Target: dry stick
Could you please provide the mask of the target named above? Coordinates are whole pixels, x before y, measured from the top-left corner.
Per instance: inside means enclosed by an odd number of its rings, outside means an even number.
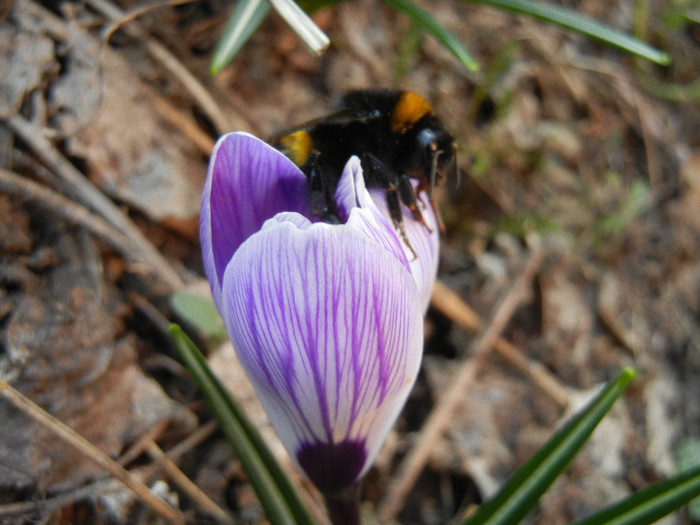
[[[152,11],[166,7],[173,7],[196,2],[199,0],[164,0],[166,1],[150,3],[145,5],[134,6],[123,13],[123,18],[119,22],[115,23],[116,28],[114,30],[110,30],[109,33],[112,34],[118,27],[134,20]]]
[[[194,448],[211,435],[218,427],[218,423],[213,420],[199,427],[198,429],[181,441],[171,449],[163,454],[163,456],[174,462],[180,457]],[[155,462],[142,467],[143,474],[145,478],[153,475],[160,467],[159,463]],[[118,462],[123,465],[124,456],[121,456]]]
[[[127,258],[134,260],[133,254],[137,251],[133,242],[110,224],[83,206],[74,202],[59,194],[13,172],[0,168],[0,190],[15,195],[25,200],[35,201],[40,206],[74,224],[81,226],[103,240]]]
[[[49,35],[56,39],[64,42],[68,40],[70,31],[64,21],[52,12],[32,1],[26,0],[16,0],[14,4],[14,9],[22,15],[18,19],[25,20],[27,15],[41,20],[40,24],[42,29],[47,31]]]
[[[221,523],[231,524],[235,524],[235,520],[212,500],[185,475],[170,458],[169,459],[155,442],[151,441],[148,445],[147,450],[148,454],[161,465],[164,471],[176,485],[180,487],[193,501],[197,503],[200,509]]]
[[[192,118],[154,94],[156,98],[156,107],[164,118],[176,126],[180,127],[182,132],[193,141],[198,148],[206,155],[210,154],[213,148],[214,141],[207,133],[198,128]],[[42,24],[46,24],[51,35],[60,40],[64,41],[68,40],[70,30],[62,20],[49,11],[28,0],[17,0],[18,9],[24,9],[29,15],[42,19]],[[172,0],[159,4],[151,4],[129,10],[122,18],[115,22],[104,32],[103,37],[106,41],[118,29],[123,25],[151,10],[160,8],[165,5],[179,5],[194,2],[198,0]],[[188,88],[192,81],[197,83],[197,79],[179,78],[193,96],[203,93],[207,97],[207,92],[201,85],[193,90]],[[216,108],[216,114],[221,116],[222,112],[210,96],[210,101],[198,101],[201,106],[208,107],[210,111]],[[180,70],[176,70],[172,73],[177,76]],[[228,131],[231,126],[226,126],[223,131]],[[223,125],[223,121],[217,124]]]
[[[508,322],[525,294],[526,288],[539,268],[543,259],[543,250],[537,247],[530,256],[524,268],[506,295],[497,307],[490,323],[474,342],[469,353],[470,357],[462,363],[449,390],[441,396],[422,428],[415,445],[401,463],[378,514],[380,523],[387,522],[394,519],[430,457],[436,441],[449,426],[454,412],[491,348]]]
[[[169,523],[184,525],[185,520],[183,515],[163,500],[152,493],[146,485],[137,479],[103,452],[98,449],[83,437],[10,386],[5,380],[0,385],[0,394],[17,408],[54,433],[61,439],[108,472],[123,484]]]
[[[193,432],[164,454],[171,460],[175,461],[188,452],[196,447],[202,442],[212,435],[219,427],[215,419],[203,424]]]
[[[325,525],[329,524],[325,511],[322,503],[315,498],[313,494],[318,494],[316,490],[302,479],[295,468],[288,468],[287,465],[282,465],[283,468],[291,478],[293,483],[297,483],[300,489],[302,497],[315,522],[319,525]],[[167,319],[164,318],[161,312],[154,307],[147,299],[137,294],[132,294],[132,300],[158,329],[167,333]],[[168,451],[166,455],[174,460],[178,454],[181,447],[185,442],[184,441]],[[216,424],[215,420],[210,422]]]
[[[542,365],[525,357],[519,349],[502,337],[498,337],[493,344],[493,348],[504,358],[528,377],[539,388],[564,410],[569,405],[569,394],[566,388]],[[463,301],[461,297],[442,282],[436,281],[431,298],[431,306],[470,332],[475,332],[481,329],[482,321],[478,314],[468,305]]]
[[[115,460],[118,464],[125,467],[143,453],[145,453],[151,442],[156,440],[168,426],[170,422],[166,418],[153,425],[142,435],[120,456]]]
[[[152,95],[155,108],[164,119],[177,128],[196,145],[203,154],[209,156],[214,148],[215,142],[210,135],[197,126],[191,116],[178,109],[164,98],[154,93]]]
[[[167,69],[177,78],[190,93],[217,129],[218,134],[228,131],[231,127],[222,109],[204,87],[167,48],[152,38],[148,34],[135,24],[131,24],[123,27],[124,31],[143,42],[148,52]],[[106,0],[87,0],[91,6],[106,16],[113,22],[120,24],[122,20],[128,20],[123,12],[113,4]],[[110,28],[107,39],[112,32],[117,28]]]
[[[0,523],[5,523],[2,518],[8,516],[14,516],[31,513],[35,513],[39,510],[45,515],[49,515],[57,510],[89,497],[95,497],[102,494],[113,492],[119,483],[112,477],[106,477],[90,484],[52,497],[46,497],[36,498],[29,501],[22,501],[0,505]]]
[[[653,121],[654,115],[648,108],[649,103],[645,95],[641,94],[636,87],[631,87],[632,97],[633,103],[639,120],[646,159],[648,176],[652,193],[655,199],[659,198],[658,192],[660,188],[661,176],[661,170],[658,152],[656,145],[658,143],[654,136],[654,132],[656,125]]]
[[[174,291],[183,288],[183,281],[165,258],[124,213],[72,165],[43,135],[42,130],[18,115],[12,115],[4,121],[62,181],[66,190],[70,192],[74,198],[95,211],[133,243],[136,252],[135,256],[150,266],[159,277]]]

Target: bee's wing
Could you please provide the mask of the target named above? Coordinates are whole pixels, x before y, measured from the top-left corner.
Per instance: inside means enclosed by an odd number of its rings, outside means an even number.
[[[364,110],[343,109],[325,116],[314,119],[297,126],[282,131],[275,134],[268,139],[268,142],[273,145],[278,145],[283,138],[298,132],[303,131],[309,132],[313,129],[321,125],[336,126],[342,126],[354,123],[368,123],[375,119],[382,117],[374,111]]]

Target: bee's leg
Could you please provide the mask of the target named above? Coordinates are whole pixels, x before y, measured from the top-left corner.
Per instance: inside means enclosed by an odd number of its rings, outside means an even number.
[[[414,216],[414,218],[426,226],[432,234],[432,231],[425,223],[422,219],[422,215],[419,208],[414,211],[410,203],[412,197],[415,206],[417,203],[417,196],[424,192],[428,197],[430,206],[434,213],[438,227],[438,229],[441,233],[445,233],[445,227],[441,215],[429,186],[427,180],[420,180],[415,190],[411,187],[411,194],[409,194],[407,189],[406,197],[402,192],[401,196],[402,200],[411,211]],[[409,186],[411,186],[410,181],[410,180],[403,182]],[[420,218],[415,215],[416,210],[421,216]],[[406,179],[409,179],[407,176],[402,176]]]
[[[390,183],[386,191],[386,201],[388,210],[396,229],[398,229],[403,241],[412,253],[414,259],[419,258],[409,239],[406,232],[401,208],[401,204],[396,186],[392,183]]]
[[[401,200],[410,210],[415,220],[424,225],[431,234],[433,230],[428,226],[418,205],[416,193],[410,179],[407,175],[404,174],[399,176],[397,180],[398,188],[398,192]],[[432,198],[431,200],[431,206],[432,204]]]
[[[324,189],[322,173],[318,164],[318,155],[312,154],[305,166],[304,170],[308,178],[309,196],[309,201],[311,212],[315,215],[321,215],[327,207],[327,200]]]
[[[445,230],[445,226],[441,216],[441,214],[433,197],[431,195],[429,198],[430,206],[434,213],[438,226],[439,231],[444,234]]]
[[[390,169],[380,160],[371,154],[363,155],[363,168],[365,172],[365,183],[369,186],[374,187],[378,186],[386,190],[385,198],[389,214],[395,227],[399,232],[403,241],[412,253],[415,260],[418,256],[409,239],[406,232],[403,219],[403,214],[401,206],[400,191],[396,174]]]
[[[425,180],[421,180],[418,185],[415,192],[416,195],[420,195],[422,192],[428,196],[429,203],[431,208],[434,213],[440,234],[445,232],[445,227],[439,210],[435,201],[433,192],[429,190],[431,189],[429,185]],[[438,179],[439,184],[440,179]]]
[[[333,195],[337,182],[333,180],[329,180],[330,171],[322,167],[320,160],[320,154],[314,150],[311,154],[309,159],[306,164],[306,171],[309,182],[309,202],[312,214],[319,216],[322,221],[330,223],[339,223],[336,211]]]

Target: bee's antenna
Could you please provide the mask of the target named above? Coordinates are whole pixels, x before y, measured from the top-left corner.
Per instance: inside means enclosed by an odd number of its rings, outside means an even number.
[[[437,176],[437,169],[438,159],[442,151],[435,149],[433,143],[433,151],[431,161],[430,173],[429,180],[429,196],[432,200],[434,189],[436,184]]]
[[[458,166],[457,144],[453,142],[454,175],[456,180],[456,188],[460,188],[462,180],[461,173]]]

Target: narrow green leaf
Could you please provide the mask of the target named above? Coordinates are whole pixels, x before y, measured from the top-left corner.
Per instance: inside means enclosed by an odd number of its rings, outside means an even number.
[[[451,33],[441,25],[426,11],[419,6],[409,0],[384,0],[384,2],[393,8],[403,13],[413,20],[419,26],[429,33],[444,46],[470,71],[478,71],[479,67],[478,63],[462,43]]]
[[[552,23],[585,35],[662,65],[668,65],[672,61],[669,55],[633,37],[592,19],[568,9],[553,5],[529,0],[470,0],[474,2],[486,4],[500,9],[520,14],[524,14],[537,19]]]
[[[206,398],[248,477],[271,524],[276,525],[313,525],[314,521],[301,500],[296,490],[275,459],[257,430],[245,415],[244,411],[210,370],[205,358],[178,325],[171,324],[170,333],[183,360]]]
[[[695,3],[694,6],[692,2],[687,5],[683,5],[680,1],[667,7],[664,17],[664,22],[668,25],[670,29],[677,30],[679,26],[693,23],[700,24],[700,4]]]
[[[664,516],[676,510],[700,495],[700,464],[694,468],[668,479],[657,482],[637,492],[619,503],[605,509],[577,523],[576,525],[647,525],[655,522]]]
[[[552,483],[563,471],[590,436],[595,428],[625,389],[634,376],[632,369],[626,369],[601,392],[588,406],[584,411],[578,414],[562,428],[521,467],[513,474],[501,490],[489,501],[481,505],[475,513],[464,521],[462,525],[511,525],[517,523],[525,517]]]
[[[271,7],[267,0],[239,0],[214,53],[210,67],[210,74],[216,74],[228,64],[261,24]]]
[[[700,77],[686,84],[672,83],[668,83],[655,78],[651,75],[638,72],[637,77],[640,84],[646,91],[659,98],[675,102],[690,102],[700,100]]]
[[[329,7],[343,3],[349,0],[298,0],[297,3],[305,12],[309,13],[313,13],[323,8]]]
[[[189,323],[206,337],[215,340],[223,340],[226,336],[226,330],[223,322],[212,300],[195,293],[187,291],[180,291],[171,295],[170,300],[170,304],[176,314]]]
[[[679,472],[685,472],[700,466],[700,438],[688,438],[681,443],[676,452],[677,464]],[[700,495],[688,503],[688,510],[692,520],[696,522],[700,522]]]

